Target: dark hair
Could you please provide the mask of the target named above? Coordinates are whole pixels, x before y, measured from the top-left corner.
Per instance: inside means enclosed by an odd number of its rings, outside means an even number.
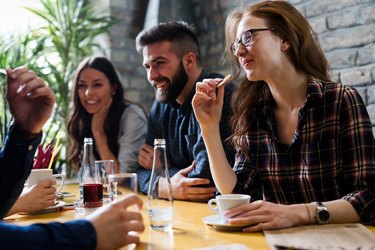
[[[180,21],[171,21],[169,22],[160,23],[154,26],[147,30],[144,30],[137,35],[136,40],[136,47],[137,51],[141,54],[144,47],[150,44],[165,41],[171,42],[173,46],[173,49],[177,56],[181,58],[188,52],[193,52],[197,59],[197,63],[200,64],[200,51],[198,39],[196,34],[195,34],[193,26],[189,26],[186,22]]]
[[[71,166],[78,169],[81,160],[80,156],[83,146],[83,141],[84,137],[92,137],[91,124],[92,115],[87,112],[86,111],[81,104],[78,94],[78,80],[83,69],[90,68],[97,70],[103,73],[108,79],[115,92],[113,96],[112,103],[104,123],[104,130],[107,136],[108,141],[108,145],[112,153],[117,156],[119,151],[118,140],[119,127],[122,114],[130,102],[124,98],[124,90],[113,65],[107,58],[101,57],[87,57],[79,65],[76,71],[73,83],[72,92],[72,109],[68,119],[68,132],[70,136],[70,142],[69,157],[68,161]]]
[[[226,53],[227,57],[235,66],[236,75],[238,76],[240,72],[240,64],[232,52],[230,46],[235,39],[238,26],[243,17],[250,15],[260,18],[266,21],[268,27],[273,28],[275,33],[283,40],[290,43],[290,47],[286,52],[297,71],[309,78],[314,78],[326,82],[330,81],[330,68],[316,36],[308,22],[298,10],[292,5],[285,1],[263,1],[242,9],[236,9],[228,15],[225,25],[226,41]],[[250,81],[246,78],[241,80],[240,86],[232,96],[233,115],[231,119],[231,125],[234,132],[231,137],[232,143],[245,151],[246,146],[242,145],[240,139],[246,135],[252,122],[259,122],[259,115],[255,111],[264,115],[267,112],[265,107],[276,104],[265,81]]]

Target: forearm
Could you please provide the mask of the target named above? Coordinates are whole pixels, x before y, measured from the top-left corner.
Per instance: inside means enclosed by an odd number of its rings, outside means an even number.
[[[327,202],[323,202],[323,204],[327,207],[329,212],[330,212],[330,223],[336,224],[339,223],[353,223],[360,222],[360,218],[353,206],[347,201],[342,199],[338,199],[340,200],[336,200]]]
[[[19,226],[10,224],[0,223],[0,235],[6,235],[6,237],[0,237],[0,245],[6,249],[12,249],[16,246],[20,249],[26,249],[32,247],[40,249],[94,249],[96,245],[96,233],[91,223],[85,220],[78,220],[65,223],[59,223],[55,222],[47,224],[35,224],[28,226]]]
[[[210,166],[212,176],[214,180],[215,184],[218,189],[220,193],[224,194],[228,193],[232,193],[237,181],[237,176],[228,162],[222,143],[220,136],[219,127],[207,129],[208,130],[202,130],[202,135],[204,139]]]
[[[1,170],[0,181],[1,192],[0,193],[0,219],[4,217],[11,208],[21,193],[32,166],[33,157],[38,144],[40,143],[42,137],[41,135],[30,141],[25,141],[15,138],[13,134],[7,135],[7,137],[0,155]]]
[[[22,207],[21,203],[22,203],[20,200],[20,198],[18,198],[11,208],[7,213],[5,217],[21,212],[22,212],[22,208],[20,207]]]
[[[349,202],[345,200],[340,199],[338,200],[323,202],[323,203],[327,208],[329,212],[330,216],[329,224],[333,224],[350,223],[356,223],[361,221],[359,216],[353,207]],[[312,203],[307,203],[305,204],[300,204],[290,205],[290,213],[293,213],[295,215],[294,226],[317,224],[316,211],[316,204]]]
[[[119,165],[117,157],[113,154],[108,146],[107,136],[103,133],[97,132],[95,133],[93,133],[97,149],[101,159],[104,160],[114,160],[114,172],[117,173],[119,172]]]

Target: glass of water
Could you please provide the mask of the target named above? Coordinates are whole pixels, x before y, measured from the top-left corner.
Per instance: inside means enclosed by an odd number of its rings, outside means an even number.
[[[109,198],[109,184],[108,186],[109,180],[109,175],[114,174],[114,160],[98,160],[100,161],[95,161],[95,166],[96,164],[98,171],[99,169],[99,175],[101,179],[101,183],[103,184],[103,198]]]
[[[137,174],[135,173],[119,173],[115,174],[111,174],[108,176],[109,188],[109,197],[111,201],[118,199],[122,197],[130,194],[133,193],[137,194],[138,192]]]

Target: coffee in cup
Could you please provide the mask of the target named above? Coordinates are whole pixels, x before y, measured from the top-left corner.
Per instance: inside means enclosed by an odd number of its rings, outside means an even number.
[[[209,208],[219,214],[221,218],[224,218],[223,214],[224,212],[233,208],[250,202],[251,195],[241,194],[225,194],[223,195],[218,195],[214,198],[209,200],[208,205]]]
[[[62,188],[64,184],[65,180],[65,175],[61,174],[53,174],[52,169],[49,169],[45,168],[43,169],[32,169],[27,182],[28,183],[28,187],[30,187],[39,183],[47,179],[55,179],[59,178],[61,179],[59,187],[57,189],[56,193],[60,191]]]

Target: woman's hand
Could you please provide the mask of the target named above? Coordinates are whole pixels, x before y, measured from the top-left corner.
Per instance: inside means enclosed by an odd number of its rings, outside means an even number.
[[[47,179],[39,183],[26,189],[17,200],[7,215],[9,215],[20,212],[30,213],[39,211],[55,204],[56,194],[56,189],[52,186],[56,184],[56,181],[52,179]]]
[[[223,102],[224,91],[224,87],[216,88],[217,84],[223,79],[204,79],[203,81],[196,84],[196,93],[193,98],[192,103],[193,108],[195,113],[195,115],[202,128],[218,125],[220,121]],[[217,88],[217,94],[215,93]]]
[[[93,134],[98,133],[104,133],[104,123],[108,113],[109,109],[111,106],[112,102],[112,98],[111,97],[108,101],[102,108],[98,113],[93,114],[92,122],[91,127]]]
[[[228,219],[228,223],[235,225],[235,224],[242,225],[250,225],[242,230],[245,232],[259,232],[259,231],[276,229],[287,228],[299,225],[306,224],[305,221],[310,219],[307,218],[308,214],[306,207],[302,204],[291,205],[287,205],[277,204],[261,200],[259,200],[243,205],[242,205],[225,212],[224,215]]]

